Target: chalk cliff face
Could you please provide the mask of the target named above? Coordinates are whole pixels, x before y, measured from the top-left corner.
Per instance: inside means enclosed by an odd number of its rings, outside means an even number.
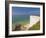
[[[40,17],[38,16],[30,16],[30,25],[31,23],[30,27],[31,26],[39,21],[40,21]]]

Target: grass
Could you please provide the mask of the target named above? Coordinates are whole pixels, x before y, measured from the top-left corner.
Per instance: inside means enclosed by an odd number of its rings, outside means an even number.
[[[35,24],[30,28],[28,29],[31,30],[40,30],[40,22],[38,22]]]

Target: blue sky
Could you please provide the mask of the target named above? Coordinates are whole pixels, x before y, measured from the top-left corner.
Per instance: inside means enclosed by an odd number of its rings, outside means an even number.
[[[15,15],[40,15],[40,8],[36,8],[26,7],[12,7],[12,14]]]

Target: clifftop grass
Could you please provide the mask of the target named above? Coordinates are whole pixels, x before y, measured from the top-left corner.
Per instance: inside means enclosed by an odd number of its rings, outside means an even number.
[[[40,30],[40,21],[35,24],[30,28],[28,29],[31,30]]]

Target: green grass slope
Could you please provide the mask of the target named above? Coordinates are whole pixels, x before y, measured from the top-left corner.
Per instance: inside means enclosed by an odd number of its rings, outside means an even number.
[[[31,30],[40,30],[40,21],[35,24],[30,28],[28,29]]]

